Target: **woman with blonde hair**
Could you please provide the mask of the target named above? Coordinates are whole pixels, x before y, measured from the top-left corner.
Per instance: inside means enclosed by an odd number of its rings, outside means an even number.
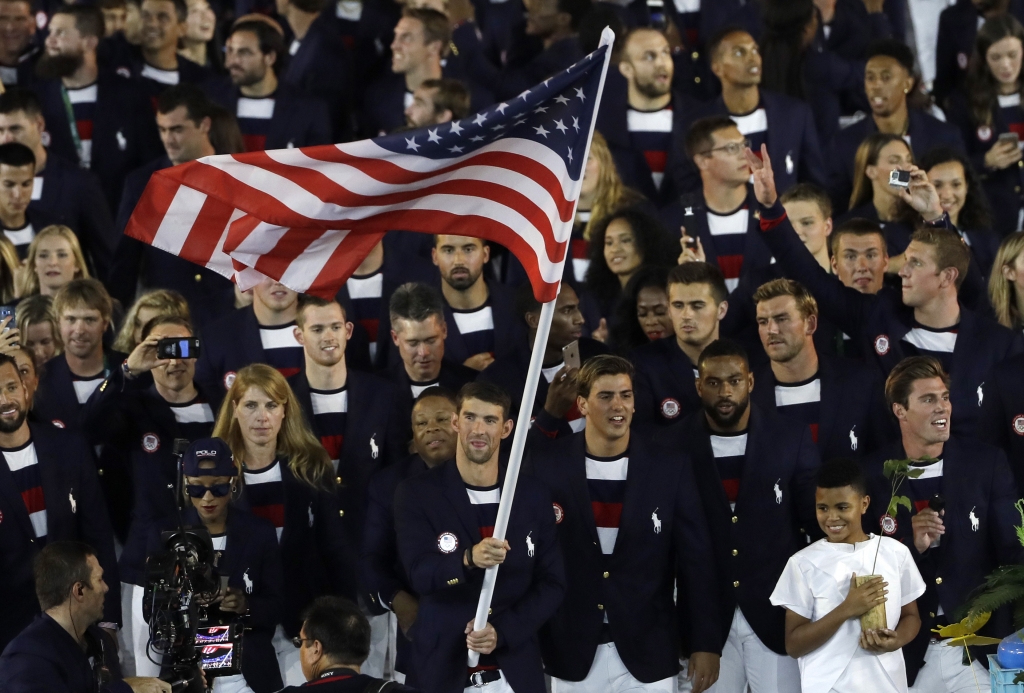
[[[227,442],[243,482],[241,499],[252,513],[269,520],[275,526],[280,543],[285,584],[289,587],[284,597],[283,621],[274,637],[275,647],[286,685],[297,685],[304,681],[298,655],[291,639],[298,636],[301,625],[300,614],[316,597],[329,592],[354,599],[356,595],[356,556],[345,541],[344,513],[337,500],[334,472],[329,456],[307,425],[299,403],[284,377],[275,369],[265,364],[252,364],[238,371],[221,406],[213,434]]]
[[[63,351],[63,345],[59,328],[53,310],[51,296],[36,295],[21,300],[17,305],[15,312],[16,323],[20,334],[21,344],[33,352],[37,368],[42,368],[45,363]]]
[[[4,236],[0,234],[0,305],[9,305],[15,303],[20,294],[20,278],[24,270],[18,257],[16,248],[12,242]]]
[[[995,258],[988,286],[989,299],[999,323],[1014,330],[1021,330],[1024,326],[1024,232],[1014,232],[1005,237],[1000,245]]]
[[[914,164],[913,155],[908,144],[898,135],[883,133],[871,133],[858,147],[854,163],[854,186],[850,201],[850,211],[840,219],[840,223],[855,217],[877,222],[884,232],[890,257],[902,254],[909,242],[917,214],[898,196],[904,188],[889,186],[890,173],[897,169],[906,170]]]
[[[138,298],[128,311],[120,330],[113,344],[113,349],[122,353],[130,354],[142,340],[142,330],[149,321],[159,316],[172,315],[191,322],[190,310],[186,299],[176,291],[164,289],[157,289],[145,293]]]
[[[42,229],[30,243],[27,253],[25,270],[22,272],[20,296],[25,297],[41,294],[52,297],[63,286],[78,278],[90,278],[83,252],[76,234],[69,227],[61,225],[51,225]]]

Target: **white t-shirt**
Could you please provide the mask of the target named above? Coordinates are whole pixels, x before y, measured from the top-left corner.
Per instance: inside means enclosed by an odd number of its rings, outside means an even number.
[[[891,538],[872,535],[868,541],[854,545],[822,539],[791,556],[770,598],[772,605],[781,606],[811,621],[819,620],[839,606],[848,596],[852,574],[870,575],[874,563],[874,574],[881,575],[888,584],[886,611],[888,628],[896,629],[902,607],[924,594],[926,587],[907,546]],[[802,693],[859,693],[866,690],[875,693],[907,693],[908,687],[904,660],[901,650],[878,655],[861,649],[859,643],[861,628],[859,619],[850,619],[821,647],[798,659],[801,676]]]

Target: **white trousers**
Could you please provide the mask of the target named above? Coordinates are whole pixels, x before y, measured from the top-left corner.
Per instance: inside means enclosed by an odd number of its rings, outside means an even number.
[[[272,643],[274,647],[283,681],[285,686],[302,686],[306,681],[301,669],[300,650],[294,646],[292,641],[285,633],[282,626],[277,625]]]
[[[745,693],[749,688],[750,693],[801,693],[800,675],[797,660],[774,652],[764,645],[754,632],[738,607],[737,607],[722,655],[719,680],[709,689],[709,693]]]
[[[127,678],[136,676],[135,651],[133,637],[132,609],[133,585],[121,582],[121,591],[122,626],[118,633],[118,644],[119,662],[123,676]]]
[[[945,641],[931,641],[925,653],[925,663],[919,671],[914,685],[909,689],[911,693],[960,693],[975,692],[989,693],[991,689],[990,674],[976,659],[969,668],[962,664],[963,647],[948,647]]]
[[[483,684],[482,686],[469,686],[464,689],[464,693],[515,693],[508,683],[503,674],[501,674],[501,678],[495,681]]]
[[[122,619],[126,625],[122,630],[128,629],[129,633],[124,636],[131,643],[130,647],[133,652],[135,675],[141,677],[154,677],[159,676],[163,656],[148,649],[149,639],[149,624],[144,620],[142,608],[145,588],[138,585],[129,585],[122,583],[123,595],[125,590],[130,590],[130,615],[122,613]]]
[[[367,658],[361,667],[361,672],[372,677],[390,679],[394,671],[395,651],[396,643],[397,619],[391,611],[381,615],[367,616],[371,630],[370,650]]]
[[[642,683],[630,674],[618,654],[614,643],[599,644],[588,676],[583,681],[575,682],[567,681],[551,677],[551,693],[675,693],[675,676],[652,683]]]

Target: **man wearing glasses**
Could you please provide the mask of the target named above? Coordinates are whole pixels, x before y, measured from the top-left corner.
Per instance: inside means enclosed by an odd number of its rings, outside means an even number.
[[[705,261],[720,267],[730,293],[735,289],[742,276],[771,263],[771,255],[758,232],[757,205],[749,183],[751,172],[743,152],[751,142],[742,134],[734,121],[725,115],[701,119],[691,125],[686,135],[685,146],[687,155],[699,171],[703,188],[701,192],[683,196],[661,211],[666,228],[679,230],[682,236],[680,262]]]

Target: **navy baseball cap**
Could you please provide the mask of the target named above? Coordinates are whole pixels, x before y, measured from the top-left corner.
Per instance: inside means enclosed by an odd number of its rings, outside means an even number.
[[[204,438],[193,441],[183,456],[183,472],[185,476],[195,477],[202,476],[237,476],[237,471],[230,448],[225,441],[219,438]],[[210,468],[200,468],[200,463],[213,462],[214,466]]]

